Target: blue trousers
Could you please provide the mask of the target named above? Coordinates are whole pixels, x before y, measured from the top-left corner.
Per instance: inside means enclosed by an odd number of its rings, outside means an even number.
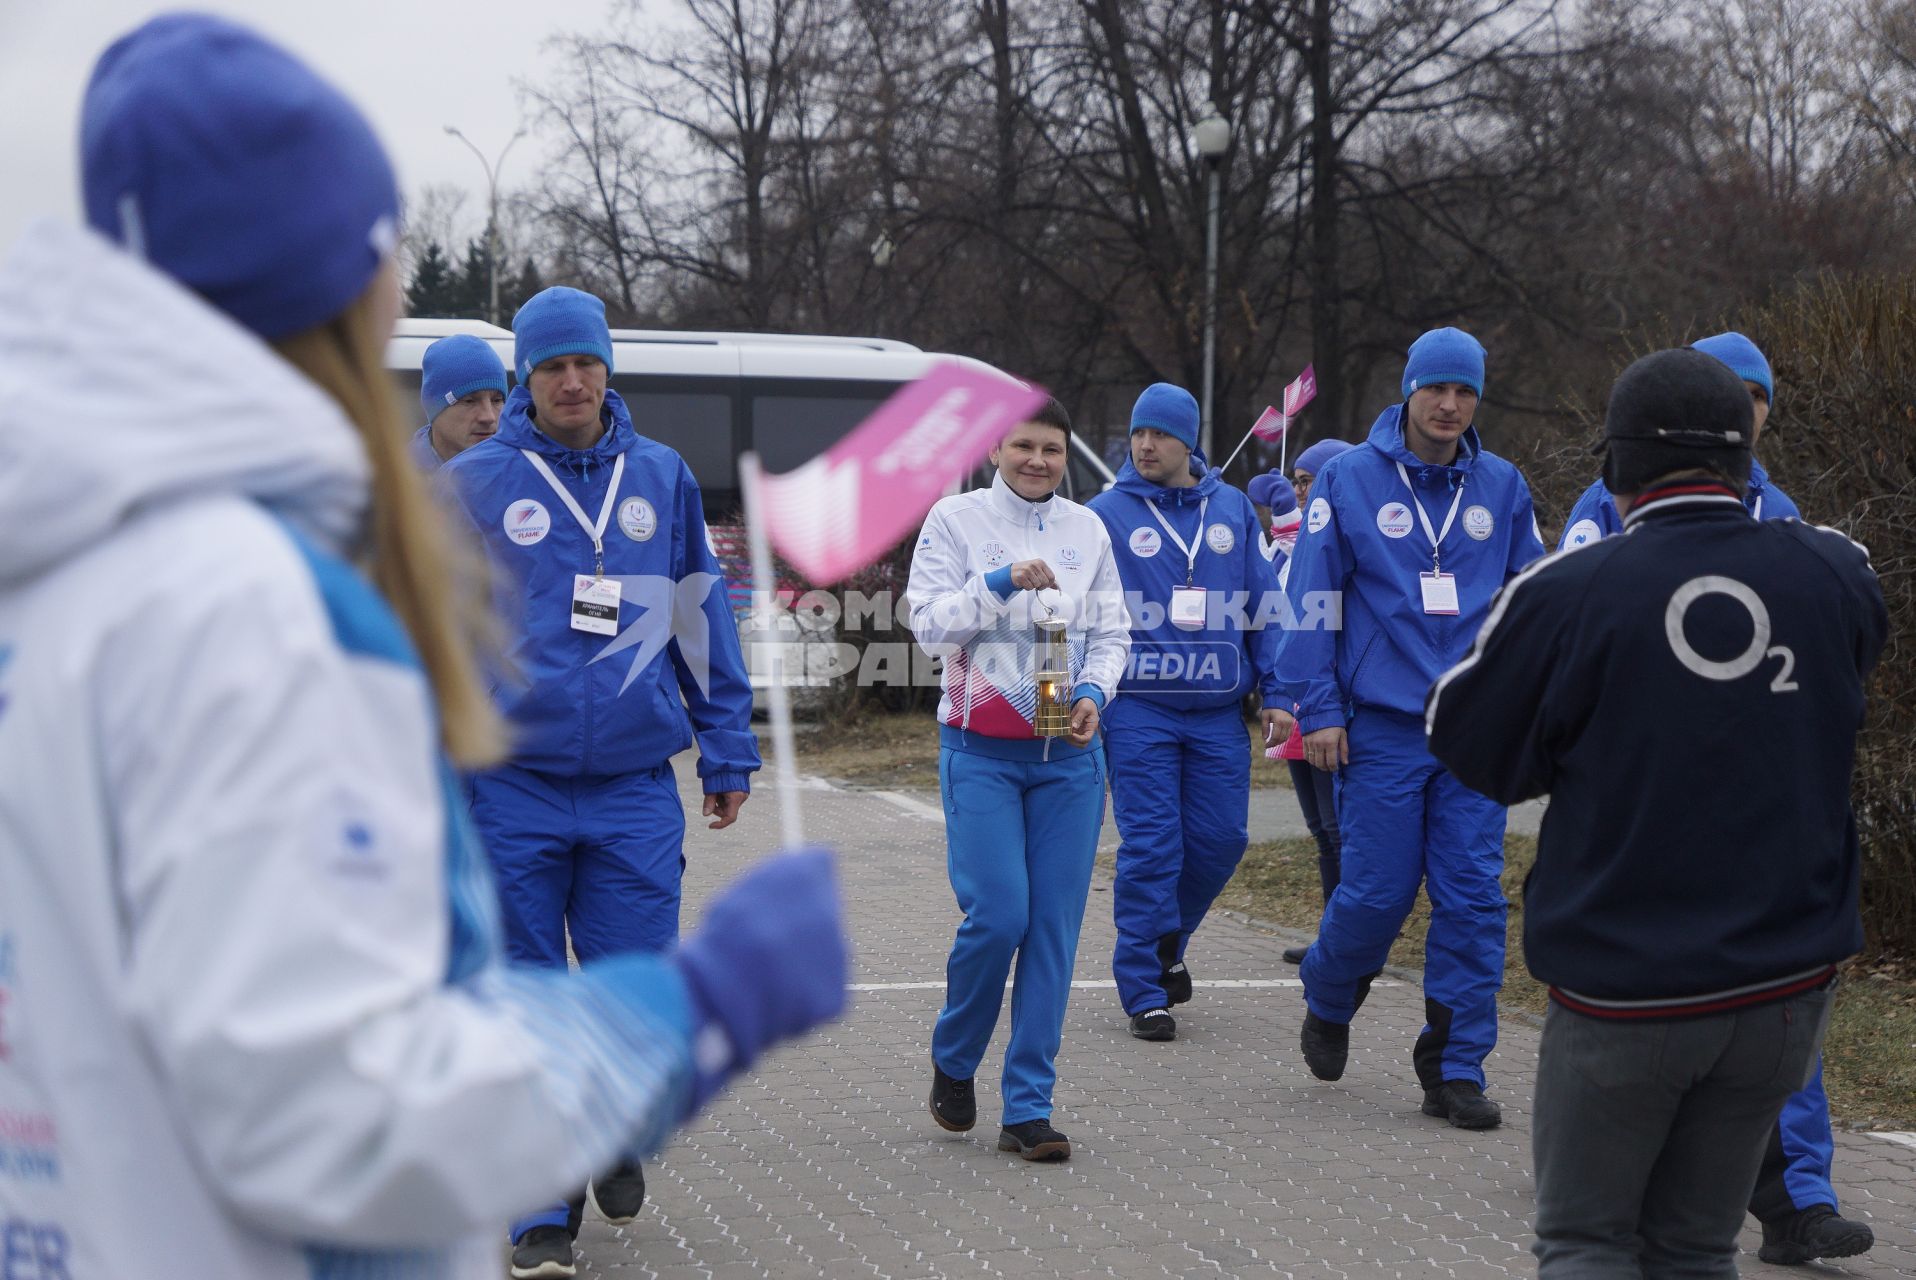
[[[1759,1171],[1748,1208],[1759,1220],[1774,1221],[1817,1205],[1839,1207],[1832,1180],[1834,1148],[1828,1101],[1822,1078],[1822,1064],[1820,1056],[1807,1084],[1784,1102]]]
[[[1170,963],[1182,958],[1190,938],[1237,867],[1246,849],[1250,774],[1248,736],[1236,703],[1213,709],[1180,711],[1138,697],[1114,702],[1105,727],[1114,814],[1120,835],[1113,903],[1117,936],[1112,965],[1122,1006],[1128,1015],[1167,1006],[1160,976]]]
[[[932,1055],[937,1068],[956,1079],[974,1076],[996,1026],[1015,953],[1010,1037],[1001,1080],[1004,1125],[1050,1118],[1055,1068],[1102,817],[1105,776],[1103,754],[1094,743],[1090,749],[1046,760],[1009,760],[945,747],[940,754],[940,780],[946,819],[949,879],[964,916],[947,963],[947,994],[932,1036]]]
[[[631,774],[596,777],[561,777],[505,765],[469,780],[470,802],[475,828],[488,854],[498,887],[506,952],[514,964],[565,969],[568,935],[581,964],[624,952],[665,950],[677,943],[683,861],[684,811],[670,766]],[[512,1223],[514,1242],[538,1225],[577,1227],[578,1200],[560,1203]]]
[[[1342,835],[1341,876],[1301,970],[1307,1005],[1320,1019],[1347,1024],[1355,1014],[1359,981],[1381,969],[1422,884],[1432,904],[1425,956],[1426,1025],[1413,1053],[1417,1074],[1425,1089],[1450,1079],[1484,1084],[1482,1064],[1497,1038],[1496,995],[1502,984],[1507,906],[1499,884],[1507,810],[1459,782],[1426,749],[1423,725],[1417,717],[1362,708],[1348,727],[1350,763],[1341,770],[1335,805]]]

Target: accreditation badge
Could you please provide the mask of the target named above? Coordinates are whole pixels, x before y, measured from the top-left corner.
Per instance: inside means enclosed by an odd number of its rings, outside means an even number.
[[[1182,586],[1173,588],[1169,613],[1169,618],[1173,626],[1185,630],[1199,630],[1204,627],[1206,615],[1206,589],[1192,586]]]
[[[582,574],[576,576],[571,611],[571,628],[579,631],[610,636],[617,634],[621,587],[617,580]]]
[[[1456,616],[1460,612],[1458,591],[1454,575],[1435,571],[1420,573],[1420,583],[1424,614]]]

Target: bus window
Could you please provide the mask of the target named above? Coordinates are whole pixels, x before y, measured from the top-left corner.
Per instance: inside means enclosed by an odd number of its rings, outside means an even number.
[[[754,393],[750,395],[752,441],[766,470],[777,475],[795,469],[826,451],[878,408],[897,388],[877,383],[868,392],[837,381],[829,384],[831,395]]]
[[[732,397],[725,390],[699,389],[699,379],[663,379],[646,375],[614,374],[610,384],[625,402],[638,434],[674,449],[682,456],[701,487],[708,513],[729,509],[737,503],[736,450],[734,446]]]

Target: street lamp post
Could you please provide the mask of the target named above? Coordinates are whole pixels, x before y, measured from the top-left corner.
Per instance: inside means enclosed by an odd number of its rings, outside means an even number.
[[[496,160],[489,162],[483,152],[455,126],[445,125],[443,131],[464,143],[478,159],[485,171],[488,183],[488,201],[487,244],[489,287],[488,321],[496,327],[499,323],[499,299],[497,265],[499,250],[497,230],[497,177],[507,154],[524,133],[524,129],[517,130],[501,150]]]
[[[1212,449],[1214,432],[1213,418],[1216,354],[1217,285],[1221,164],[1231,140],[1231,125],[1213,107],[1210,114],[1193,127],[1193,141],[1207,168],[1207,203],[1206,266],[1200,444],[1208,457]]]

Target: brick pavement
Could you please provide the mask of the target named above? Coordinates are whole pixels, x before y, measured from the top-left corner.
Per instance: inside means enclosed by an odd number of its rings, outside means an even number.
[[[1107,973],[1112,937],[1108,878],[1095,884],[1080,951],[1077,990],[1067,1022],[1054,1121],[1074,1142],[1066,1165],[1029,1165],[994,1149],[1003,1030],[979,1073],[980,1124],[969,1136],[944,1134],[926,1116],[929,1031],[941,1000],[942,963],[959,916],[945,880],[942,823],[922,798],[823,789],[804,793],[809,833],[839,848],[857,951],[856,982],[893,988],[861,992],[847,1020],[771,1058],[702,1117],[649,1169],[650,1201],[638,1221],[620,1229],[589,1219],[580,1238],[581,1277],[813,1277],[1101,1276],[1482,1277],[1530,1274],[1529,1106],[1538,1038],[1532,1022],[1508,1017],[1488,1072],[1507,1119],[1502,1129],[1470,1135],[1423,1116],[1408,1056],[1423,1015],[1415,978],[1377,986],[1353,1032],[1351,1070],[1335,1085],[1313,1080],[1295,1052],[1302,1000],[1294,986],[1206,988],[1205,979],[1295,982],[1278,953],[1298,936],[1230,916],[1209,921],[1191,951],[1197,998],[1179,1011],[1180,1040],[1148,1045],[1129,1037]],[[1757,1263],[1755,1232],[1744,1233],[1743,1274],[1751,1276],[1916,1276],[1916,1150],[1859,1134],[1838,1135],[1837,1180],[1847,1211],[1876,1229],[1876,1250],[1842,1265],[1786,1269]],[[765,785],[733,831],[711,834],[695,819],[687,840],[687,925],[708,893],[774,841],[775,809]],[[680,780],[697,813],[689,771]]]

